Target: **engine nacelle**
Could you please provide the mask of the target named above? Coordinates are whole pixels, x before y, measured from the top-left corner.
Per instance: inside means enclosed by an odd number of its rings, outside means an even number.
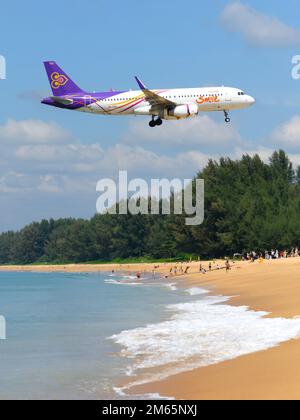
[[[199,112],[198,107],[196,104],[188,104],[184,105],[179,105],[172,109],[168,110],[168,114],[170,117],[181,118],[187,118],[191,116],[196,116],[198,113]]]

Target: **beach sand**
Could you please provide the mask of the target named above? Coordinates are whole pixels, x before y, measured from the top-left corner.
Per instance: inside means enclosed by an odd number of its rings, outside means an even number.
[[[19,265],[7,266],[9,265],[0,266],[0,271],[35,272],[58,272],[81,273],[107,272],[114,271],[131,271],[135,273],[144,272],[148,270],[152,270],[153,265],[143,264],[90,264],[68,264],[66,265],[31,265],[25,266]]]
[[[130,390],[134,394],[139,394],[155,392],[165,396],[171,396],[177,399],[214,400],[276,400],[281,399],[285,400],[300,399],[300,339],[285,343],[275,348],[241,357],[230,361],[202,368],[189,372],[170,377],[163,381],[133,388]],[[270,312],[270,317],[282,317],[291,318],[300,315],[300,258],[257,263],[239,263],[227,274],[223,271],[214,272],[204,275],[192,275],[185,278],[189,286],[197,286],[209,288],[213,294],[221,294],[227,296],[234,296],[229,303],[233,305],[245,305],[254,310]]]
[[[271,400],[282,399],[286,400],[300,399],[300,339],[287,342],[275,348],[241,357],[233,360],[202,368],[174,376],[162,381],[137,387],[131,389],[132,394],[156,393],[178,399],[213,400],[221,399],[230,400],[253,399],[257,400],[266,399]],[[243,262],[234,264],[231,271],[227,273],[223,270],[210,271],[205,275],[199,273],[199,263],[190,264],[191,275],[186,276],[171,277],[182,287],[203,287],[209,289],[213,295],[235,296],[229,301],[231,305],[244,305],[253,310],[269,312],[271,317],[278,317],[291,318],[300,316],[300,258],[283,260],[258,262],[253,263]],[[80,265],[58,266],[0,267],[3,271],[33,271],[42,272],[53,271],[76,272],[122,271],[141,272],[151,272],[154,264],[141,264],[115,265]],[[169,273],[170,269],[175,264],[160,264],[159,271],[163,274]],[[208,268],[208,263],[203,263],[204,268]]]
[[[49,272],[84,273],[107,272],[113,271],[118,272],[131,272],[132,274],[143,273],[151,273],[155,266],[159,266],[159,268],[155,270],[156,273],[165,274],[169,274],[170,268],[174,267],[174,263],[156,263],[158,264],[150,263],[118,264],[113,264],[77,264],[55,265],[14,265],[10,266],[8,265],[0,266],[0,271],[25,272]],[[190,264],[184,264],[184,269],[187,265],[194,269],[198,269],[200,263],[192,263]]]

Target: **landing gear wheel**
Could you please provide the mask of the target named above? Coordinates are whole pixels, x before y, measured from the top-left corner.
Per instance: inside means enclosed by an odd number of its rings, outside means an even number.
[[[163,123],[162,119],[160,118],[159,117],[156,121],[156,125],[159,126],[161,126]]]
[[[230,123],[231,119],[230,120],[228,111],[224,111],[225,118],[225,122],[228,123]]]
[[[152,128],[156,127],[156,122],[157,121],[153,120],[149,122],[149,126]]]

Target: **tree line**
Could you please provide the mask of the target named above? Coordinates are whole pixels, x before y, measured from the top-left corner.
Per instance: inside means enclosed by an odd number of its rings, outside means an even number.
[[[221,157],[220,161],[210,160],[207,166],[195,176],[205,180],[205,220],[201,226],[191,227],[185,225],[185,215],[121,215],[99,214],[89,220],[73,219],[45,220],[33,223],[16,232],[11,231],[0,234],[0,264],[64,263],[107,262],[114,260],[134,258],[165,259],[196,255],[204,259],[229,256],[250,251],[263,252],[272,248],[287,249],[300,246],[300,167],[295,169],[284,151],[276,151],[267,164],[257,155],[252,157],[245,155],[239,161]]]

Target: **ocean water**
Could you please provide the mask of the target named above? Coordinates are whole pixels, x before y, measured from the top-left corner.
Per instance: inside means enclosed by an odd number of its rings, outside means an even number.
[[[266,318],[267,313],[250,311],[247,307],[233,307],[228,304],[228,297],[208,295],[208,291],[200,288],[182,289],[171,283],[147,276],[140,282],[129,275],[44,273],[0,273],[0,315],[5,316],[7,323],[7,340],[0,340],[0,399],[126,399],[132,385],[141,384],[195,368],[212,364],[276,346],[283,342],[300,336],[300,319]],[[120,383],[124,383],[125,376],[127,385],[120,388]]]
[[[159,286],[152,276],[143,279],[143,284],[137,282],[135,278],[126,275],[114,276],[110,274],[22,273],[0,272],[0,314],[6,318],[7,330],[7,340],[0,340],[0,399],[105,399],[118,397],[113,388],[125,374],[127,367],[127,360],[119,356],[119,346],[107,338],[115,334],[166,319],[165,307],[170,301],[175,303],[180,301],[180,293],[175,291],[171,294],[172,285]]]

